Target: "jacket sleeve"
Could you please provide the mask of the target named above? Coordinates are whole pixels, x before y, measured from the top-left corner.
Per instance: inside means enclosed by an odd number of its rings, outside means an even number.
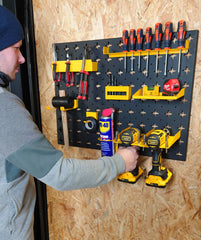
[[[6,162],[7,169],[9,170],[7,174],[7,178],[10,182],[21,174],[22,170],[49,185],[60,190],[68,190],[89,187],[95,187],[110,181],[120,173],[124,172],[124,161],[119,154],[112,157],[106,157],[95,160],[87,160],[67,159],[63,158],[63,153],[54,148],[41,132],[38,129],[31,116],[24,106],[21,100],[14,95],[5,90],[0,95],[1,106],[0,104],[1,120],[2,126],[6,126],[0,129],[0,152]]]
[[[116,154],[112,157],[103,157],[96,160],[89,160],[67,159],[62,157],[44,177],[40,179],[43,182],[58,190],[72,190],[77,189],[97,187],[109,182],[119,174],[123,172],[125,168],[124,161],[119,154]]]
[[[124,160],[118,153],[111,157],[104,157],[94,160],[88,160],[68,159],[64,158],[62,152],[54,148],[48,140],[41,134],[38,138],[24,145],[15,152],[8,156],[6,160],[31,175],[35,177],[46,184],[56,189],[61,190],[71,190],[75,189],[96,187],[106,183],[110,181],[118,175],[124,171],[125,167]]]

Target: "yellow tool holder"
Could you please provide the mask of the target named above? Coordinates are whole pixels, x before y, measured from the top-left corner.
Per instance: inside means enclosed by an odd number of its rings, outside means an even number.
[[[78,99],[74,99],[74,106],[71,108],[60,107],[60,110],[63,111],[67,111],[75,109],[79,108],[78,107]]]
[[[108,100],[130,100],[131,98],[131,86],[106,86],[105,89],[105,99]]]
[[[136,56],[139,56],[139,51],[129,52],[120,52],[110,53],[109,51],[109,47],[103,47],[103,54],[105,55],[109,55],[109,58],[124,57],[125,57],[126,54],[126,57]],[[179,53],[181,49],[181,53],[188,53],[189,45],[189,40],[186,40],[185,44],[185,48],[177,49],[179,48],[173,49],[168,49],[168,54],[179,54]],[[149,55],[156,55],[158,51],[158,55],[165,55],[166,53],[166,49],[162,49],[160,50],[151,50],[149,51]],[[140,51],[140,56],[145,56],[147,55],[147,51],[143,50],[144,51]]]
[[[167,141],[167,143],[161,144],[159,147],[159,148],[164,149],[169,149],[176,141],[180,139],[181,135],[181,130],[180,130],[173,136],[168,136]],[[131,145],[133,146],[137,146],[143,148],[149,148],[148,144],[147,146],[145,139],[144,141],[144,137],[146,139],[154,130],[155,132],[155,128],[153,128],[153,129],[149,131],[149,132],[145,134],[141,134],[140,136],[140,140],[138,140],[132,143]],[[121,144],[121,139],[120,141],[119,135],[117,141],[115,141],[116,145],[116,151],[118,147],[118,144]]]
[[[90,117],[95,119],[98,120],[98,112],[92,112],[88,111],[90,112],[87,111],[86,113],[86,117]]]
[[[84,61],[80,60],[70,60],[70,72],[80,72],[82,69],[82,62]],[[94,62],[90,59],[86,59],[85,62],[85,69],[83,70],[90,72],[99,70],[98,69],[98,62]],[[56,72],[66,72],[66,61],[57,61],[56,64]],[[53,67],[53,63],[55,62],[52,62],[52,69]]]
[[[144,87],[140,89],[132,95],[132,99],[142,99],[163,100],[176,100],[184,96],[185,92],[185,88],[182,88],[179,92],[179,93],[174,96],[164,96],[163,97],[162,92],[158,92],[158,95],[146,95],[147,86]],[[159,89],[159,86],[155,86],[154,88],[158,87]],[[155,90],[154,92],[156,92]]]

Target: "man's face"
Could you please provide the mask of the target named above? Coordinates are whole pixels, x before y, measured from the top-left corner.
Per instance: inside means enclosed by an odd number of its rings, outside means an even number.
[[[20,41],[7,48],[0,51],[0,71],[6,74],[12,81],[15,79],[16,75],[19,70],[20,64],[22,64],[26,61],[25,60],[21,53],[20,48],[22,44],[22,41]]]

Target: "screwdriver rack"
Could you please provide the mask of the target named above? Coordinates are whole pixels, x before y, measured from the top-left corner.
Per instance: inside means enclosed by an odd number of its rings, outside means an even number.
[[[132,57],[139,56],[139,52],[135,51],[136,52],[116,52],[110,53],[109,51],[109,47],[103,47],[103,54],[105,54],[109,56],[109,58],[122,57],[124,57],[126,53],[126,57]],[[189,48],[189,40],[186,40],[185,48],[183,48],[181,49],[181,53],[187,53]],[[176,49],[170,49],[168,50],[168,54],[177,54],[179,53],[179,49],[175,48]],[[158,51],[158,55],[164,55],[166,54],[166,50],[165,49],[161,49],[159,50]],[[149,53],[149,55],[155,55],[157,54],[157,50],[150,50]],[[146,56],[147,54],[147,50],[146,52],[145,50],[140,52],[140,56]]]
[[[139,53],[136,51],[126,53],[127,59],[127,72],[124,72],[124,56],[122,38],[102,39],[98,40],[62,43],[56,43],[57,53],[57,65],[56,72],[61,72],[61,82],[55,84],[55,95],[58,96],[60,90],[65,90],[67,96],[77,99],[79,86],[79,81],[83,55],[86,45],[90,48],[89,58],[86,61],[86,67],[85,71],[89,71],[88,86],[88,95],[86,100],[78,100],[78,105],[76,109],[67,111],[69,138],[69,142],[70,146],[74,146],[95,149],[100,149],[98,120],[101,116],[102,110],[111,107],[115,108],[114,123],[114,131],[119,133],[124,129],[130,126],[140,129],[141,133],[145,134],[154,128],[162,129],[167,126],[174,136],[179,130],[181,133],[181,137],[167,152],[163,151],[163,158],[185,161],[188,137],[192,94],[197,46],[198,30],[186,31],[186,43],[181,52],[181,70],[179,76],[177,72],[179,51],[177,48],[177,37],[176,32],[173,33],[171,44],[168,54],[167,76],[164,76],[165,53],[163,40],[159,51],[158,68],[158,75],[155,71],[156,56],[154,35],[152,36],[151,49],[149,52],[149,70],[148,77],[145,76],[146,62],[146,56],[145,45],[143,41],[143,49],[140,54],[141,56],[141,70],[139,73],[137,66]],[[164,82],[168,79],[173,79],[175,78],[179,79],[181,86],[181,90],[177,96],[161,96],[162,87]],[[70,71],[74,72],[75,76],[75,86],[66,87],[65,82],[65,75],[66,49],[68,49],[70,57]],[[61,109],[56,109],[57,119],[58,144],[64,144],[61,113]],[[158,86],[160,90],[158,96],[143,96],[142,92],[143,86],[153,87]],[[94,120],[95,127],[92,130],[87,129],[85,124],[91,116]],[[149,148],[139,150],[141,155],[151,156],[152,154]],[[131,73],[131,59],[132,55],[134,60],[134,69]],[[111,76],[116,80],[112,86],[110,80]]]

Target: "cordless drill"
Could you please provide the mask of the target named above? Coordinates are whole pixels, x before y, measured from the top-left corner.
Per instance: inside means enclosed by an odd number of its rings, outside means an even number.
[[[139,129],[130,127],[128,127],[120,132],[118,136],[118,140],[117,142],[122,146],[126,147],[134,145],[138,145],[140,141],[140,133]],[[132,183],[132,184],[136,182],[142,174],[143,172],[143,170],[137,165],[135,169],[129,172],[126,172],[118,176],[118,180],[123,182]],[[118,146],[117,147],[118,149]]]
[[[153,149],[152,165],[152,169],[151,170],[148,174],[148,176],[146,180],[146,184],[150,186],[161,187],[165,187],[171,178],[172,174],[167,168],[161,166],[162,152],[161,148],[159,147],[162,145],[168,148],[168,138],[170,134],[170,131],[166,128],[162,130],[159,129],[155,130],[147,137],[146,142],[148,146],[149,147]]]

